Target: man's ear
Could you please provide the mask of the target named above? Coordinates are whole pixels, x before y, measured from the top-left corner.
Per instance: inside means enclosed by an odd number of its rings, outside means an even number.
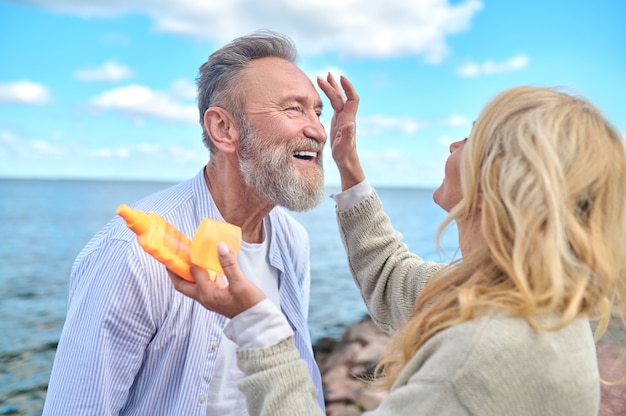
[[[204,128],[207,133],[219,151],[227,153],[237,152],[240,138],[240,130],[238,125],[230,113],[226,110],[220,107],[210,107],[204,112],[203,122]]]

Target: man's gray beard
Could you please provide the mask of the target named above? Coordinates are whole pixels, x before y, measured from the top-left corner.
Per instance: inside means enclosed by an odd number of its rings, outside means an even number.
[[[320,204],[324,196],[324,180],[321,147],[316,161],[319,168],[319,177],[312,183],[302,176],[297,170],[293,163],[292,158],[293,151],[284,146],[271,148],[257,135],[249,130],[242,135],[240,158],[240,172],[246,185],[250,187],[276,205],[281,206],[292,211],[302,212],[313,208]],[[298,148],[303,148],[300,144]]]

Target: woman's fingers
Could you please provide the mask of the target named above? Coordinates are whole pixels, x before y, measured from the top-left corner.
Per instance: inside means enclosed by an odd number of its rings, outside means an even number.
[[[230,249],[226,243],[220,242],[217,246],[218,255],[220,263],[229,281],[239,281],[245,278],[239,267],[234,254]]]
[[[225,243],[218,243],[218,253],[220,262],[226,276],[218,274],[214,280],[211,279],[207,270],[192,263],[191,271],[196,283],[187,281],[174,273],[168,270],[169,276],[176,290],[202,304],[205,308],[231,318],[248,309],[264,299],[265,295],[252,283],[245,277],[239,267],[234,254]]]
[[[317,81],[319,86],[330,101],[331,106],[335,112],[340,112],[343,110],[344,98],[339,88],[334,81],[335,87],[327,81],[322,78],[318,76]],[[331,75],[328,76],[331,77]]]
[[[222,267],[228,280],[228,289],[232,298],[231,306],[232,313],[235,315],[253,306],[265,298],[264,293],[245,277],[238,264],[234,254],[225,243],[222,242],[217,245],[219,261]],[[261,279],[265,278],[263,275]]]
[[[343,110],[352,113],[355,117],[360,99],[354,87],[349,80],[345,77],[341,75],[340,80],[344,92],[347,98],[344,104]]]

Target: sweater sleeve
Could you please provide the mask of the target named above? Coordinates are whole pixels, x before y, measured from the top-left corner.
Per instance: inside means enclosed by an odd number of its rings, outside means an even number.
[[[318,405],[316,390],[308,372],[307,365],[300,357],[292,336],[271,347],[252,349],[241,349],[237,351],[238,364],[245,375],[238,383],[238,387],[244,392],[251,416],[290,416],[296,414],[303,416],[321,416],[325,414]]]
[[[393,228],[389,218],[383,210],[382,203],[374,191],[370,196],[349,209],[337,213],[337,217],[340,235],[345,248],[351,273],[359,289],[372,318],[383,330],[390,333],[405,323],[412,312],[416,298],[429,280],[446,265],[432,262],[426,262],[420,257],[410,252],[402,240],[402,235]]]
[[[245,375],[237,384],[244,393],[251,416],[323,416],[324,413],[317,404],[315,390],[308,373],[306,365],[299,357],[292,337],[273,346],[260,349],[239,350],[237,354],[239,367],[244,371]],[[394,388],[375,410],[363,414],[369,416],[403,416],[430,415],[469,416],[468,412],[456,398],[453,385],[448,380],[437,378],[431,380],[415,377],[405,384]]]

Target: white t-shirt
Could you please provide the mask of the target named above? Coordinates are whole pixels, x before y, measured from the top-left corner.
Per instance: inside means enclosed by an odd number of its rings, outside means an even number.
[[[244,394],[237,387],[236,383],[243,375],[236,362],[236,356],[237,344],[224,336],[218,351],[218,355],[215,366],[215,371],[209,389],[207,416],[244,416],[248,415]],[[263,222],[264,232],[264,238],[262,243],[252,244],[242,241],[238,257],[238,263],[244,275],[260,289],[276,306],[280,308],[278,285],[278,270],[270,265],[268,256],[269,250],[270,223],[267,216]]]

